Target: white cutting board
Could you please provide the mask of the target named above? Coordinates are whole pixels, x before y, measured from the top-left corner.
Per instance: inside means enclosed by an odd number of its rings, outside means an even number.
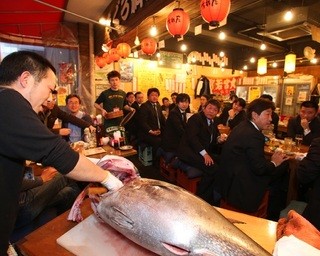
[[[90,216],[63,235],[57,239],[57,243],[74,254],[80,256],[93,256],[91,255],[100,256],[145,256],[152,256],[156,255],[131,241],[108,225],[99,221],[94,214],[90,215]]]

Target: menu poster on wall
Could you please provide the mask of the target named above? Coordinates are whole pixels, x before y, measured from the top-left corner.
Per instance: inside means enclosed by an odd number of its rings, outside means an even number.
[[[121,81],[124,82],[132,82],[133,78],[134,71],[133,68],[133,62],[120,62],[120,69]]]
[[[237,81],[239,78],[234,77],[232,78],[220,78],[214,79],[210,78],[210,83],[212,90],[213,93],[217,95],[228,96],[229,96],[231,91],[235,91],[236,89],[236,85]]]
[[[293,96],[294,90],[294,86],[287,86],[286,89],[286,96]]]
[[[95,91],[96,98],[105,90],[109,88],[109,85],[105,84],[95,84],[96,93]]]
[[[293,97],[286,97],[285,100],[285,105],[290,106],[292,105],[293,101]]]
[[[300,103],[307,100],[307,91],[299,91],[298,95],[297,102],[301,102]]]
[[[260,97],[261,93],[261,87],[256,86],[252,86],[250,87],[249,88],[249,94],[248,101],[250,102]]]
[[[178,68],[182,66],[183,62],[183,54],[179,53],[170,52],[164,51],[160,51],[160,57],[163,63],[163,67],[172,68]]]

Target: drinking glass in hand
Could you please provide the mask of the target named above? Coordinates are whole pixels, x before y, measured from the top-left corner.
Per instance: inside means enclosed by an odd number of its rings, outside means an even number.
[[[303,139],[303,135],[301,134],[296,134],[295,139],[297,149],[300,150],[300,147]]]

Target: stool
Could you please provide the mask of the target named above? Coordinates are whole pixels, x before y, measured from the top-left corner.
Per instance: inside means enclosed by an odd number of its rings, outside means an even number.
[[[172,167],[170,163],[168,164],[167,165],[163,157],[161,155],[160,160],[160,171],[161,175],[171,182],[174,183],[176,182],[176,169]]]
[[[196,194],[198,184],[200,181],[201,177],[189,178],[188,177],[186,173],[179,169],[177,169],[177,174],[176,179],[177,185],[178,185],[190,192],[194,194]]]

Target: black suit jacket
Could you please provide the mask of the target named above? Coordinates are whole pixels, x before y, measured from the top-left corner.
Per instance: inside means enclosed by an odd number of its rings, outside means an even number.
[[[178,147],[186,126],[186,123],[183,121],[182,116],[180,109],[176,106],[169,113],[169,115],[166,121],[166,124],[164,132],[162,138],[162,143],[161,147],[167,152],[174,152],[176,151]]]
[[[320,137],[320,121],[319,117],[315,117],[309,124],[309,128],[312,131],[305,136],[303,136],[303,140],[302,144],[307,145],[311,145],[312,140],[315,138]],[[287,135],[292,138],[295,139],[295,135],[298,134],[304,134],[304,131],[301,125],[301,118],[299,115],[295,117],[290,119],[288,123]]]
[[[213,134],[212,138],[213,138],[211,143],[211,135],[207,119],[203,112],[199,112],[191,116],[188,121],[186,128],[179,145],[177,154],[178,158],[192,165],[196,162],[197,163],[204,163],[203,156],[199,153],[203,150],[206,150],[210,155],[214,152],[217,145],[217,136],[220,134],[217,127],[218,123],[217,117],[214,121]]]
[[[149,100],[141,105],[138,114],[138,118],[140,130],[139,128],[139,134],[143,135],[147,135],[148,134],[150,130],[157,130],[158,126],[157,117],[152,104]],[[165,124],[165,119],[162,113],[160,104],[157,101],[157,109],[160,123],[161,127],[161,132],[163,132]]]
[[[219,117],[219,122],[223,124],[223,125],[227,125],[232,129],[241,122],[245,120],[246,120],[246,114],[245,110],[241,110],[233,119],[228,121],[229,115],[228,111],[232,108],[224,108],[223,112],[222,113]]]
[[[235,207],[244,211],[253,212],[257,210],[267,189],[272,176],[275,172],[276,168],[273,163],[265,158],[264,151],[265,138],[261,131],[257,130],[250,121],[243,121],[232,130],[222,149],[220,164],[219,181],[223,198],[230,204]]]
[[[314,225],[315,225],[317,229],[320,229],[320,220],[319,216],[320,210],[320,137],[313,140],[308,152],[307,156],[301,161],[297,170],[298,182],[303,185],[312,188],[311,196],[309,198],[308,204],[303,213],[303,216],[307,219]]]

